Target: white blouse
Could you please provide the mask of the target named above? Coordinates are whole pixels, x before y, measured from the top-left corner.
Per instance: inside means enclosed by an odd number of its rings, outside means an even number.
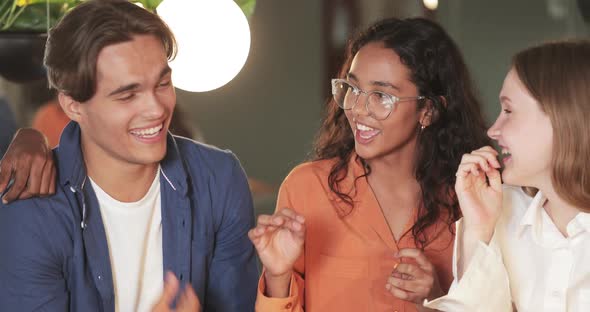
[[[590,312],[590,214],[580,212],[567,226],[567,238],[562,235],[543,208],[546,199],[540,191],[533,199],[525,194],[520,187],[514,187],[504,185],[503,213],[496,227],[494,235],[489,245],[480,242],[461,280],[457,280],[457,247],[461,238],[457,234],[453,259],[453,272],[455,279],[447,295],[424,304],[428,308],[454,312],[463,311],[510,311],[514,308],[520,312]],[[461,219],[457,223],[457,233],[460,233]]]

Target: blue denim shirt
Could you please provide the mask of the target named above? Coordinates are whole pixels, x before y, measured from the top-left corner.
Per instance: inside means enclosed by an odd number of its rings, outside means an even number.
[[[97,199],[90,183],[85,183],[86,172],[80,147],[80,127],[72,121],[64,130],[59,147],[54,150],[57,162],[59,186],[55,195],[48,198],[37,198],[19,201],[6,205],[0,204],[0,311],[115,311],[114,288],[107,241]],[[253,311],[258,277],[255,252],[246,232],[254,225],[254,212],[246,177],[236,157],[231,153],[168,134],[167,156],[162,160],[160,174],[164,272],[173,271],[183,284],[190,283],[196,291],[204,311]]]

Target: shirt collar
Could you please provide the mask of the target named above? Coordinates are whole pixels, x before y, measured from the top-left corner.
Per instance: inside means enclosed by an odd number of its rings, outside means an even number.
[[[521,219],[518,232],[519,237],[524,233],[525,229],[529,228],[533,231],[533,235],[538,237],[540,234],[542,223],[542,213],[543,205],[546,201],[546,197],[542,193],[541,191],[538,191],[529,205],[525,213]]]
[[[65,186],[69,185],[75,189],[79,190],[83,188],[84,183],[86,180],[86,170],[82,154],[80,143],[81,137],[81,133],[79,125],[75,121],[70,121],[63,130],[60,139],[60,143],[54,151],[57,155],[58,173],[62,185]]]
[[[521,237],[527,228],[531,228],[533,239],[540,243],[542,242],[543,228],[543,218],[544,210],[543,206],[547,199],[540,190],[538,191],[526,211],[521,220],[517,234]],[[583,231],[590,232],[590,213],[579,212],[571,222],[567,225],[568,236],[572,237]],[[550,218],[547,215],[546,218]]]
[[[347,165],[344,174],[338,177],[337,190],[340,193],[348,195],[353,202],[353,205],[357,205],[360,200],[364,197],[369,187],[366,177],[362,177],[366,174],[366,169],[360,157],[356,153],[352,152],[347,161]],[[350,205],[346,202],[334,192],[328,192],[328,197],[333,204],[342,212],[350,212]]]
[[[579,212],[571,222],[567,225],[568,236],[573,237],[582,232],[586,232],[590,233],[590,213],[580,212]]]
[[[61,183],[65,186],[69,185],[75,189],[82,189],[86,179],[86,170],[80,144],[81,132],[79,125],[72,120],[64,129],[61,136],[59,146],[54,150],[57,154],[59,173]],[[173,189],[179,191],[183,194],[187,193],[190,180],[187,171],[188,167],[179,148],[178,140],[183,140],[173,137],[169,132],[167,135],[167,152],[165,157],[160,163],[160,172]]]
[[[576,216],[575,220],[576,219],[584,229],[585,231],[590,232],[590,213],[581,212]]]

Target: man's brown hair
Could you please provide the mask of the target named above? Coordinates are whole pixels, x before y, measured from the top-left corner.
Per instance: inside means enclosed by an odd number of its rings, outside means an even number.
[[[97,82],[96,67],[98,55],[103,48],[107,46],[132,40],[134,35],[153,35],[161,41],[169,60],[175,57],[176,49],[176,44],[173,34],[166,24],[156,15],[136,5],[125,0],[89,0],[72,9],[55,27],[50,30],[46,45],[44,61],[50,86],[80,102],[85,102],[95,95]]]

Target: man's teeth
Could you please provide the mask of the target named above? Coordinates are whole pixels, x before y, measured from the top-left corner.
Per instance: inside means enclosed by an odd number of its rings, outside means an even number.
[[[363,131],[371,131],[375,130],[375,129],[362,124],[358,124],[357,122],[356,126],[358,130]]]
[[[161,124],[157,126],[156,127],[144,129],[134,131],[130,132],[135,135],[142,136],[153,136],[159,133],[163,126]]]

